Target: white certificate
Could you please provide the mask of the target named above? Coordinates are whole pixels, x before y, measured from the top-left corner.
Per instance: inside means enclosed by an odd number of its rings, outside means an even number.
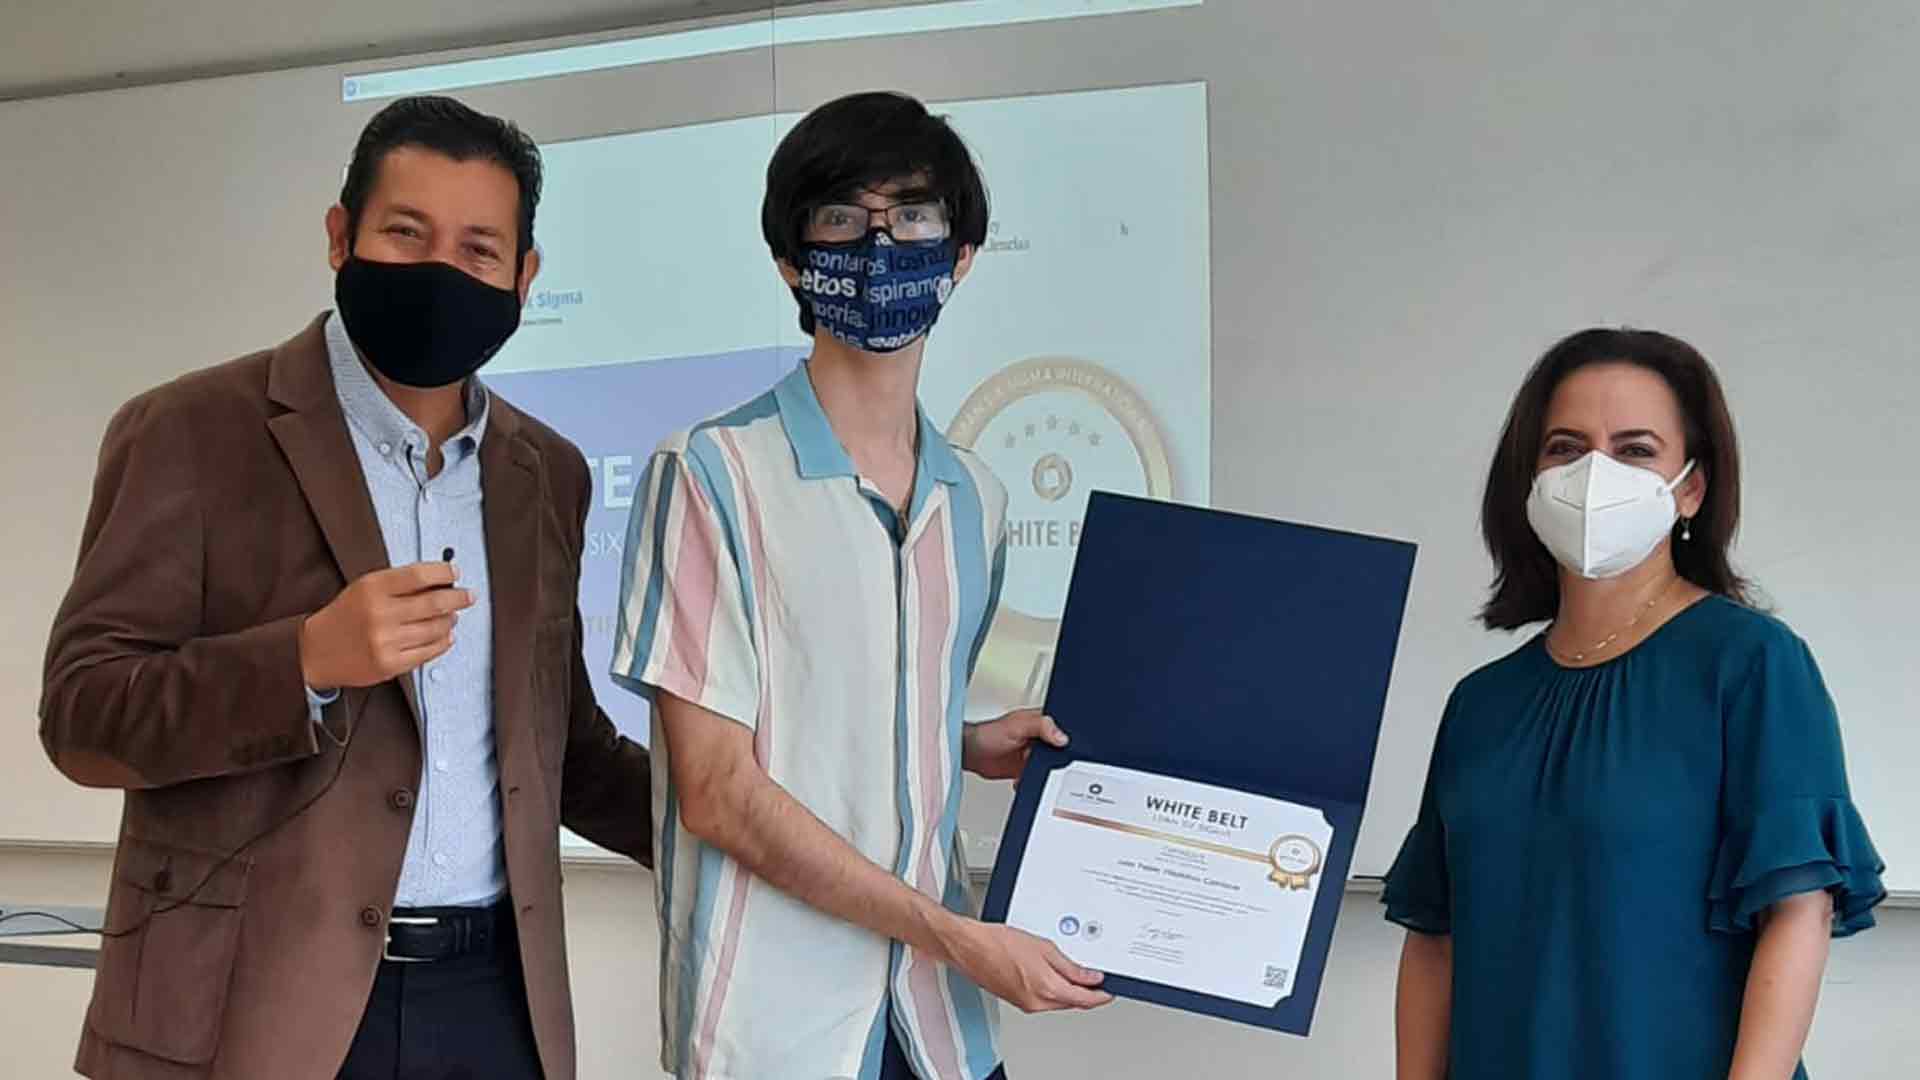
[[[1007,914],[1008,924],[1049,939],[1082,966],[1268,1008],[1291,995],[1334,830],[1319,810],[1276,799],[1115,767],[1079,762],[1051,773],[1033,823]]]

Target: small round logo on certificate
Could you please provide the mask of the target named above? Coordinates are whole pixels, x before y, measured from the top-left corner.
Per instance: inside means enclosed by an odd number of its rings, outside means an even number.
[[[1323,868],[1324,856],[1319,846],[1311,839],[1297,834],[1284,836],[1274,842],[1268,856],[1272,869],[1269,880],[1290,890],[1303,890],[1309,888],[1313,879]]]
[[[1075,917],[1070,915],[1062,918],[1059,924],[1059,929],[1062,935],[1068,937],[1073,937],[1079,934],[1081,927],[1080,921]]]

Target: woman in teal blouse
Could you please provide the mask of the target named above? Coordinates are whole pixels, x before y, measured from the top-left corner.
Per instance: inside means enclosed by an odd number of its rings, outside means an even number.
[[[1588,330],[1560,342],[1534,368],[1513,404],[1485,491],[1482,528],[1498,572],[1482,621],[1504,630],[1550,620],[1543,633],[1457,685],[1443,715],[1419,815],[1386,881],[1387,918],[1408,928],[1397,1001],[1399,1075],[1402,1080],[1783,1080],[1807,1075],[1799,1063],[1831,938],[1872,927],[1883,867],[1849,795],[1836,712],[1808,647],[1783,624],[1754,609],[1727,556],[1738,521],[1740,470],[1732,423],[1713,369],[1685,342],[1647,331]]]

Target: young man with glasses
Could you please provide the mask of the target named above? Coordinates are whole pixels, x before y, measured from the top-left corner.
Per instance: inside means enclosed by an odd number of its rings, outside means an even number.
[[[1049,719],[1028,710],[972,727],[963,722],[965,688],[997,602],[1005,555],[1005,491],[974,455],[950,445],[917,407],[917,382],[927,335],[987,234],[985,187],[964,144],[944,121],[904,95],[868,92],[823,105],[784,138],[769,167],[762,229],[814,345],[810,359],[764,396],[669,440],[652,458],[629,527],[614,677],[654,704],[665,1067],[680,1078],[788,1076],[968,1080],[1002,1076],[990,994],[1030,1012],[1105,1004],[1100,974],[1078,967],[1045,940],[971,918],[955,837],[962,768],[990,778],[1016,777],[1035,738],[1063,746],[1066,738]]]

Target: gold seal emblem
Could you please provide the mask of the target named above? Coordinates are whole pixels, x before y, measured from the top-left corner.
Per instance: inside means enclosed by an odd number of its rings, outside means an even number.
[[[1273,868],[1268,880],[1289,890],[1303,890],[1309,888],[1313,878],[1323,869],[1323,854],[1314,840],[1295,834],[1280,837],[1270,848],[1267,859]]]
[[[1050,452],[1040,458],[1035,464],[1033,470],[1033,482],[1035,494],[1045,501],[1056,502],[1071,492],[1073,474],[1070,460],[1059,454]]]
[[[957,411],[947,433],[952,443],[973,449],[1009,485],[1007,572],[1001,607],[980,656],[971,699],[976,706],[996,712],[1038,704],[1050,677],[1070,572],[1089,493],[1096,489],[1163,499],[1177,498],[1166,433],[1145,399],[1127,381],[1089,360],[1049,356],[1030,359],[1006,367],[977,386]]]

